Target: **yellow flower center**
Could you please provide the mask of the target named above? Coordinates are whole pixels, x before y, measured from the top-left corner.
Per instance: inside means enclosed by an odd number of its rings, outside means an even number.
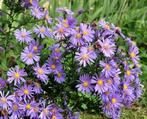
[[[48,20],[49,18],[48,14],[47,16],[46,14],[45,19]]]
[[[44,28],[40,28],[40,32],[43,33],[45,32],[45,29]]]
[[[20,78],[20,75],[17,71],[14,75],[14,76],[16,79]]]
[[[14,104],[13,106],[13,110],[16,111],[18,110],[18,105]]]
[[[106,90],[105,95],[109,95],[110,93],[111,92],[107,91]]]
[[[103,84],[103,80],[99,79],[97,82],[98,85],[102,86]]]
[[[128,88],[128,87],[125,83],[123,86],[124,91],[125,90],[129,89]]]
[[[69,27],[69,25],[67,21],[68,20],[63,20],[63,26],[67,28]]]
[[[76,36],[77,39],[80,39],[81,38],[81,34],[79,33],[77,33]]]
[[[29,94],[29,90],[28,89],[24,89],[24,94],[27,95]]]
[[[131,52],[130,55],[131,58],[134,58],[135,57],[135,53],[133,52]]]
[[[43,109],[43,112],[47,115],[49,113],[48,109],[44,108],[46,109]]]
[[[105,50],[109,50],[110,46],[109,44],[104,44],[103,47]]]
[[[56,65],[54,64],[52,64],[51,67],[51,69],[54,69],[52,70],[56,69]]]
[[[65,32],[64,31],[64,29],[63,28],[59,28],[58,32],[61,33]]]
[[[55,48],[55,52],[59,53],[60,51],[60,49],[59,48]]]
[[[31,109],[31,105],[29,104],[27,104],[26,107],[27,110],[30,110]]]
[[[21,37],[25,38],[26,37],[26,33],[24,32],[22,32],[21,35]]]
[[[112,98],[112,100],[111,100],[113,104],[117,102],[117,99],[116,98]]]
[[[112,80],[110,78],[109,80],[108,78],[107,83],[111,85],[112,84]]]
[[[104,27],[106,29],[110,29],[110,27],[107,23]]]
[[[35,82],[35,86],[40,88],[41,86],[39,83]]]
[[[84,31],[83,34],[84,35],[88,35],[90,33],[88,31]]]
[[[32,4],[33,0],[29,0],[29,3]]]
[[[84,87],[88,87],[89,85],[89,84],[86,80],[83,84]]]
[[[41,67],[40,69],[39,67],[38,72],[40,75],[44,74],[44,71]]]
[[[53,115],[51,119],[57,119],[56,115]]]
[[[35,45],[33,48],[34,51],[37,51],[38,49],[37,45],[36,47]]]
[[[83,54],[82,59],[85,60],[89,58],[89,55],[87,54]]]
[[[27,56],[29,59],[32,59],[33,55],[32,53],[28,53]]]
[[[109,64],[105,64],[107,65],[105,67],[107,71],[110,71],[111,67]]]
[[[127,76],[130,76],[131,75],[131,71],[129,70],[127,70],[126,73]]]
[[[59,78],[63,75],[60,73],[61,72],[57,73],[57,77]]]
[[[0,97],[0,101],[3,103],[7,103],[7,98],[3,97],[1,99]]]

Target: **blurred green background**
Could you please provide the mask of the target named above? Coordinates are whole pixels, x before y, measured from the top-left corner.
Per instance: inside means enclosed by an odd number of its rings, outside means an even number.
[[[50,16],[54,18],[55,17],[59,15],[56,12],[56,8],[61,7],[65,7],[70,9],[76,13],[83,12],[81,15],[77,15],[78,22],[86,22],[97,23],[99,19],[104,19],[109,22],[113,23],[117,26],[121,28],[124,34],[132,38],[137,44],[140,50],[140,55],[141,61],[140,63],[142,71],[142,75],[140,78],[142,82],[143,86],[143,94],[142,99],[141,99],[132,106],[131,109],[123,109],[123,113],[121,119],[147,119],[147,0],[50,0],[49,1]],[[82,112],[81,115],[81,119],[104,119],[104,117],[100,117],[97,115],[92,113],[90,114],[86,112]],[[29,22],[26,19],[26,22],[20,22],[20,26],[25,24]],[[20,0],[8,0],[15,3],[19,1]],[[42,5],[43,4],[49,0],[47,0],[41,0]],[[11,19],[8,18],[8,20],[11,24]],[[0,0],[0,5],[1,7],[1,2],[2,0]],[[7,1],[3,0],[3,2]],[[9,9],[9,7],[6,8]],[[1,43],[1,38],[0,41]]]

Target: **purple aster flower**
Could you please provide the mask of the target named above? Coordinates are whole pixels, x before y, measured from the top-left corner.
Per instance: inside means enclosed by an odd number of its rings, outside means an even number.
[[[118,108],[122,107],[122,103],[121,105],[122,101],[122,100],[119,93],[113,93],[109,95],[110,102],[111,104],[114,108]]]
[[[63,119],[63,116],[59,113],[55,114],[52,114],[50,117],[50,119]]]
[[[112,57],[114,55],[116,48],[115,43],[110,39],[104,39],[102,40],[98,40],[98,42],[100,46],[100,51],[107,57]]]
[[[47,83],[49,79],[47,75],[51,73],[50,72],[47,68],[46,65],[43,65],[41,68],[37,62],[37,65],[34,67],[33,68],[35,72],[35,74],[37,77],[38,78],[42,81],[42,82]]]
[[[41,87],[41,84],[38,82],[33,82],[34,85],[33,90],[36,94],[39,94],[44,91],[42,89]]]
[[[59,83],[61,83],[65,81],[66,75],[63,71],[63,70],[59,71],[55,74],[55,81]]]
[[[8,72],[7,73],[8,79],[6,80],[10,83],[14,82],[14,86],[15,85],[21,84],[21,82],[26,82],[24,78],[26,75],[27,77],[27,74],[24,69],[20,69],[17,65],[15,68],[10,68]]]
[[[45,102],[44,101],[41,109],[42,110],[39,116],[40,119],[49,119],[50,114],[49,107],[50,106],[45,106]]]
[[[49,59],[46,66],[47,66],[47,67],[51,74],[52,73],[56,73],[54,74],[59,73],[57,72],[62,70],[62,66],[61,63],[56,62],[51,59]]]
[[[95,62],[93,61],[97,58],[94,54],[93,56],[93,51],[91,51],[86,47],[81,47],[80,52],[79,54],[77,51],[75,58],[76,60],[80,62],[80,65],[83,65],[85,68],[86,65],[92,63],[90,62]]]
[[[108,89],[108,84],[107,86],[105,77],[102,76],[98,77],[98,75],[94,75],[96,76],[93,76],[91,82],[92,84],[96,84],[94,88],[96,92],[100,93],[101,94],[107,91]]]
[[[135,75],[133,74],[135,74],[134,69],[130,69],[128,65],[126,64],[125,63],[124,70],[125,68],[125,73],[124,78],[127,79],[131,80],[135,79]]]
[[[1,78],[0,79],[0,90],[6,87],[6,81]]]
[[[17,94],[23,99],[24,99],[25,102],[27,99],[31,99],[31,97],[32,97],[34,93],[33,88],[31,85],[26,85],[25,83],[25,85],[21,87],[21,88],[17,90]]]
[[[39,103],[35,103],[37,102],[33,100],[30,104],[31,106],[31,108],[28,112],[28,116],[30,116],[30,118],[33,118],[31,119],[39,117],[40,107],[39,108],[40,104]]]
[[[33,16],[38,19],[42,19],[44,17],[44,13],[42,9],[38,6],[32,6],[31,9],[32,16]]]
[[[19,99],[18,101],[15,97],[13,101],[10,105],[9,114],[11,115],[10,118],[11,119],[19,119],[22,114],[23,116],[23,112],[20,108],[20,106],[19,102],[20,104]]]
[[[49,38],[53,38],[53,33],[52,29],[51,29],[47,27],[46,26],[46,31],[45,35]]]
[[[80,85],[79,83],[76,87],[78,88],[78,91],[80,91],[84,93],[84,92],[91,93],[89,92],[93,91],[93,86],[91,84],[91,77],[87,74],[83,74],[85,75],[80,76]]]
[[[30,43],[28,42],[32,41],[31,32],[26,30],[26,29],[23,28],[19,29],[21,30],[17,29],[14,34],[16,38],[19,42],[23,42]]]
[[[35,60],[37,63],[40,59],[40,58],[38,53],[34,53],[32,49],[30,49],[27,47],[26,47],[21,54],[21,60],[27,64],[28,65],[34,64]]]
[[[117,65],[115,61],[114,63],[114,60],[109,60],[111,61],[100,61],[100,65],[103,69],[102,68],[102,73],[106,78],[113,77],[114,77],[117,71],[116,67],[117,69]]]
[[[80,46],[84,44],[84,41],[82,37],[82,34],[79,30],[79,28],[75,29],[77,30],[72,30],[72,33],[70,34],[72,34],[70,38],[70,42],[74,45],[76,46]]]
[[[30,43],[29,44],[28,48],[33,50],[34,53],[40,53],[43,47],[42,45],[39,45],[39,42],[34,40]]]
[[[139,78],[135,78],[137,79],[133,82],[135,83],[134,88],[134,92],[135,98],[136,100],[140,98],[142,94],[142,90],[143,84],[142,86]]]
[[[92,42],[94,38],[94,33],[95,33],[93,29],[92,31],[92,29],[89,25],[81,23],[80,26],[80,31],[82,32],[83,36],[82,36],[85,41],[88,42]]]
[[[39,36],[37,37],[45,38],[46,36],[46,27],[44,26],[37,26],[34,30],[34,32]]]
[[[139,52],[137,46],[133,45],[134,46],[130,47],[129,52],[129,54],[131,58],[134,63],[134,64],[138,64],[139,58],[138,53],[139,55]]]
[[[0,108],[2,109],[6,109],[7,111],[8,107],[9,106],[10,106],[14,98],[14,95],[9,95],[9,93],[8,91],[6,95],[5,96],[4,92],[0,91]]]
[[[133,95],[134,90],[132,86],[131,88],[130,82],[126,81],[125,82],[124,81],[122,85],[123,91],[122,97],[123,99],[123,104],[128,107],[130,106],[132,102],[135,98],[134,93]]]
[[[58,24],[56,25],[54,33],[53,33],[56,39],[61,40],[61,39],[65,39],[65,37],[68,37],[70,33],[68,29],[66,28],[60,23],[61,24]]]

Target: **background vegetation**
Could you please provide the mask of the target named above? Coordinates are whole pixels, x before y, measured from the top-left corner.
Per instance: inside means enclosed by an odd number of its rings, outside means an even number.
[[[123,112],[122,119],[147,119],[147,0],[50,0],[50,4],[49,6],[50,12],[50,16],[54,18],[58,15],[56,12],[56,8],[61,7],[66,7],[72,10],[76,13],[82,13],[81,15],[77,15],[79,22],[83,22],[86,21],[90,22],[95,23],[100,19],[105,19],[105,20],[113,23],[117,26],[121,28],[124,33],[125,34],[130,37],[136,42],[140,49],[141,66],[142,70],[142,76],[140,77],[143,85],[143,94],[142,99],[141,99],[130,108],[132,109],[124,109]],[[28,16],[26,14],[21,16],[10,16],[14,14],[11,14],[11,12],[9,17],[4,19],[0,19],[0,27],[2,27],[2,21],[4,21],[5,25],[11,25],[13,21],[16,26],[19,26],[27,24],[35,21],[28,20],[24,21],[23,17],[24,17]],[[84,110],[86,110],[88,104],[81,104],[81,108],[83,109],[84,113],[82,113],[81,119],[101,119],[104,117],[98,117],[96,113],[93,112],[92,111],[90,115],[89,112],[85,112]],[[6,60],[3,60],[3,62],[0,62],[0,75],[2,75],[3,71],[7,71],[7,61],[16,59],[14,58],[12,52],[8,53],[8,57],[6,56]],[[8,44],[10,45],[14,43],[14,41],[6,41],[8,38],[7,36],[7,39],[1,36],[1,33],[0,36],[0,46],[5,46],[3,47],[7,48]],[[15,9],[15,7],[18,1],[16,0],[11,0],[13,4],[14,5],[6,5],[8,4],[3,5],[3,10],[6,11],[11,9]],[[9,38],[9,39],[13,39],[13,34],[12,36],[11,31],[8,31]],[[21,21],[16,25],[14,20],[11,18],[18,18],[16,19]],[[17,10],[16,12],[21,12],[25,13],[26,12],[22,10],[20,7],[19,11]],[[0,60],[4,58],[0,53]],[[83,100],[90,97],[88,97],[84,96]],[[10,0],[4,0],[3,2],[8,3],[6,2]],[[48,0],[41,0],[42,3]],[[14,52],[17,54],[17,51]],[[6,40],[3,42],[1,41]],[[26,18],[29,19],[31,18]]]

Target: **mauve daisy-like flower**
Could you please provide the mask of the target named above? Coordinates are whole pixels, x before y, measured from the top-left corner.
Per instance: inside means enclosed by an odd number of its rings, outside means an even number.
[[[55,28],[55,31],[53,33],[56,39],[61,40],[62,39],[66,39],[64,38],[70,35],[68,34],[70,34],[68,29],[66,28],[60,23],[61,24],[57,24]]]
[[[47,30],[45,26],[36,26],[38,27],[34,28],[34,32],[39,36],[37,37],[45,38],[46,36],[46,34]]]
[[[42,45],[39,45],[39,42],[34,40],[30,43],[29,44],[28,48],[33,50],[34,53],[40,53],[43,47]]]
[[[26,8],[33,6],[38,6],[38,0],[21,0],[22,2],[22,6]]]
[[[104,68],[102,69],[102,73],[106,78],[113,77],[114,77],[117,71],[117,66],[116,62],[113,61],[115,60],[112,60],[108,61],[100,61],[100,67]]]
[[[47,83],[49,79],[47,75],[51,73],[50,72],[47,68],[46,65],[43,65],[41,68],[37,62],[37,65],[33,67],[33,68],[35,72],[35,76],[36,74],[37,78],[41,80],[42,82]]]
[[[53,114],[50,116],[50,119],[64,119],[62,115],[63,114],[57,113]]]
[[[95,33],[93,29],[92,31],[92,29],[89,25],[81,23],[80,26],[80,31],[81,31],[83,35],[82,38],[87,42],[92,42],[94,38],[94,33]]]
[[[42,9],[38,6],[32,6],[31,9],[32,16],[33,16],[38,19],[42,19],[44,17],[44,13]]]
[[[19,29],[21,30],[17,29],[14,34],[16,38],[19,42],[23,42],[24,44],[24,42],[29,43],[31,40],[32,42],[31,32],[26,30],[26,29],[23,28]]]
[[[59,71],[55,74],[55,81],[59,83],[61,83],[65,81],[66,75],[63,70]]]
[[[107,57],[112,57],[114,55],[116,48],[114,41],[113,41],[110,39],[101,39],[103,40],[98,40],[98,42],[100,46],[100,51]]]
[[[84,93],[86,92],[87,93],[91,93],[89,92],[93,91],[93,86],[91,84],[91,77],[87,74],[83,74],[85,75],[80,76],[80,85],[79,83],[76,87],[78,88],[78,91],[80,91]]]
[[[138,53],[139,55],[139,53],[138,49],[136,45],[132,45],[134,46],[130,47],[129,52],[129,54],[131,58],[134,63],[134,64],[138,64],[139,58]]]
[[[17,90],[17,94],[23,99],[26,101],[27,99],[31,99],[31,97],[32,97],[34,93],[33,88],[31,85],[26,85],[25,83],[25,85],[21,87],[21,88]]]
[[[14,82],[14,85],[18,85],[22,83],[20,82],[25,82],[27,81],[23,78],[26,76],[27,76],[27,74],[24,69],[20,69],[17,65],[15,68],[10,68],[8,72],[7,73],[8,79],[6,80],[10,83]]]
[[[37,62],[41,59],[40,58],[38,53],[34,53],[32,49],[30,49],[27,47],[26,47],[21,54],[21,60],[28,65],[34,64],[34,62]]]
[[[0,78],[0,90],[4,88],[5,88],[6,85],[6,81],[4,79]]]
[[[93,51],[90,50],[86,47],[81,47],[80,52],[81,53],[77,52],[75,58],[78,62],[79,60],[80,66],[81,64],[84,68],[87,64],[93,63],[91,62],[95,62],[93,61],[97,58],[94,54],[93,56]]]
[[[98,77],[98,75],[96,75],[92,77],[91,83],[96,85],[95,86],[94,88],[96,93],[97,92],[101,94],[107,91],[108,89],[108,85],[106,83],[106,78],[102,76]]]
[[[8,109],[8,108],[11,104],[14,98],[14,95],[9,95],[9,93],[8,91],[6,95],[5,96],[4,92],[0,91],[0,108],[3,109]]]

